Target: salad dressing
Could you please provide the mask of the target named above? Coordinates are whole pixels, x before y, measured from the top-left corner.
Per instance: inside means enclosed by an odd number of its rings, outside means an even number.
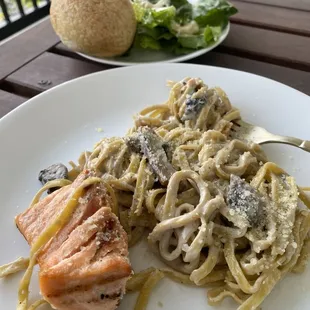
[[[198,33],[199,33],[199,26],[196,21],[192,21],[184,25],[180,25],[180,24],[172,20],[171,27],[178,35],[194,35]]]

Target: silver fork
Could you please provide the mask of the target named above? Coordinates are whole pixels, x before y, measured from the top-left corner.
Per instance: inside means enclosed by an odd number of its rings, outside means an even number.
[[[232,128],[230,132],[230,137],[241,140],[247,140],[252,141],[258,144],[279,143],[291,145],[299,148],[305,151],[310,152],[310,141],[300,139],[292,137],[277,135],[273,134],[269,132],[265,129],[245,122],[241,120],[234,120]]]

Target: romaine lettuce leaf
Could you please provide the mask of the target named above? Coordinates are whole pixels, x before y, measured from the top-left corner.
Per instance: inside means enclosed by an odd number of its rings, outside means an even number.
[[[157,40],[156,40],[149,36],[145,35],[140,35],[136,37],[136,41],[135,44],[140,47],[146,49],[160,50],[162,48],[160,42]]]
[[[180,36],[178,39],[178,41],[181,45],[182,46],[187,48],[194,49],[204,48],[213,43],[217,41],[221,33],[221,27],[217,27],[207,26],[202,33],[198,35],[194,35]]]
[[[145,48],[154,49],[156,50],[163,49],[170,44],[172,44],[171,40],[176,37],[171,33],[170,33],[168,29],[164,27],[161,27],[149,28],[142,25],[138,25],[136,35],[135,42],[135,46]],[[166,40],[169,44],[164,44]]]
[[[158,26],[162,26],[169,27],[169,26],[171,22],[175,18],[176,14],[176,7],[172,6],[161,8],[152,9],[152,8],[145,7],[139,2],[134,2],[133,5],[137,22],[149,28],[153,28]]]
[[[174,6],[169,6],[171,7],[164,8],[160,8],[155,10],[151,10],[151,15],[153,19],[154,26],[166,26],[168,27],[173,19],[175,18],[176,14],[176,10]]]
[[[237,9],[231,4],[227,1],[223,0],[199,0],[193,7],[193,18],[199,25],[203,27],[209,25],[226,25],[230,16],[237,13]]]
[[[170,3],[170,4],[176,8],[176,16],[175,21],[183,25],[191,21],[192,19],[193,12],[193,8],[191,4],[186,0],[171,0]]]
[[[147,27],[142,25],[138,25],[136,33],[136,35],[146,35],[151,37],[156,40],[164,39],[169,40],[173,38],[174,36],[166,27],[162,27],[158,26],[159,27],[149,28]]]

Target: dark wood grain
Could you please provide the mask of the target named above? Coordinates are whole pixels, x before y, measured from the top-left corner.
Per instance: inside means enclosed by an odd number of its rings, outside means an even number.
[[[110,68],[100,64],[94,64],[50,53],[45,53],[35,60],[11,75],[6,80],[7,86],[14,85],[10,90],[20,88],[34,90],[38,93],[61,83],[86,74]],[[211,52],[188,62],[231,68],[248,72],[254,73],[271,78],[293,87],[310,95],[310,73],[304,71],[296,70],[266,63],[247,59],[240,57],[215,52]],[[43,80],[51,82],[50,84],[43,85],[39,82]]]
[[[75,53],[61,42],[56,45],[56,46],[51,49],[53,51],[58,51],[64,55],[70,55],[68,56],[72,57],[74,53],[76,56],[77,57],[82,58],[82,57]],[[83,59],[85,59],[84,57]]]
[[[310,11],[310,1],[308,0],[243,0],[241,1],[255,3],[259,3],[270,6],[274,6],[290,8],[299,10],[303,10]]]
[[[74,58],[79,60],[88,61],[92,61],[83,57],[76,53],[72,50],[70,49],[61,42],[59,43],[53,47],[50,51],[57,54],[70,57],[70,58]]]
[[[187,62],[192,63],[201,64],[215,66],[226,68],[234,69],[247,72],[252,73],[266,77],[277,81],[283,83],[307,94],[310,95],[310,72],[301,71],[276,65],[266,63],[258,61],[246,59],[241,57],[215,52],[211,52],[189,61]]]
[[[22,66],[59,42],[59,39],[52,28],[49,18],[40,23],[36,26],[27,30],[18,36],[8,41],[0,46],[0,81],[7,76]]]
[[[83,61],[84,62],[94,63],[98,64],[97,63],[89,59],[83,57],[78,54],[66,46],[61,42],[60,42],[48,51],[59,55],[60,55],[72,58]],[[106,69],[114,68],[116,66],[102,64],[105,68]]]
[[[218,49],[219,51],[263,61],[269,62],[302,70],[310,71],[310,37],[307,37],[284,33],[242,25],[232,24],[231,27],[231,31],[226,39]]]
[[[233,4],[238,8],[239,12],[234,16],[232,16],[231,21],[237,23],[249,25],[291,33],[308,36],[310,37],[310,12],[294,10],[287,8],[282,8],[247,2],[236,0],[232,0]]]
[[[9,76],[6,80],[7,83],[11,83],[15,85],[19,85],[25,89],[34,90],[38,93],[72,79],[91,73],[103,70],[107,68],[107,66],[99,64],[94,64],[87,62],[46,52],[31,62],[21,68]]]
[[[8,113],[27,100],[28,99],[2,90],[0,90],[0,118],[1,118]]]

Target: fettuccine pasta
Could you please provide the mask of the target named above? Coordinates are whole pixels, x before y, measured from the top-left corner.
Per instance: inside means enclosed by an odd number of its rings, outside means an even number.
[[[304,257],[308,257],[309,231],[309,212],[298,207],[300,198],[308,208],[310,204],[304,192],[296,186],[294,179],[268,160],[260,147],[253,142],[230,139],[229,135],[233,120],[240,118],[239,111],[232,107],[225,93],[219,88],[209,88],[199,79],[187,79],[177,83],[169,83],[172,88],[168,101],[164,104],[148,107],[135,116],[135,125],[125,138],[105,138],[96,145],[94,151],[82,159],[83,164],[73,169],[95,168],[100,171],[100,175],[115,191],[123,224],[133,245],[147,231],[150,246],[166,264],[178,272],[177,281],[182,282],[180,274],[186,276],[185,282],[199,286],[217,282],[217,287],[208,291],[209,304],[217,304],[229,295],[240,304],[239,310],[256,309],[276,284],[287,273],[305,263]],[[152,270],[148,278],[143,272],[141,284],[150,279],[157,270]],[[164,272],[158,270],[159,274],[167,276]],[[302,234],[300,226],[306,227]]]

